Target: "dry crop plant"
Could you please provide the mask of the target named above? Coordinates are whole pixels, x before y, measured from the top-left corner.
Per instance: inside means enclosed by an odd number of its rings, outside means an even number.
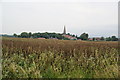
[[[48,39],[42,40],[34,39],[14,38],[3,38],[3,44],[2,42],[3,51],[2,64],[3,72],[2,70],[3,76],[3,78],[117,78],[118,76],[118,68],[117,64],[118,60],[118,43],[116,42],[94,42],[80,41],[60,40],[52,40]]]

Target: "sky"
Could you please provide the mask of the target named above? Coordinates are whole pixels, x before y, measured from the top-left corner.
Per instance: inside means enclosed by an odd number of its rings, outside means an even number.
[[[81,34],[85,32],[88,33],[90,37],[98,37],[102,36],[106,37],[114,35],[117,36],[118,34],[118,1],[120,0],[38,0],[2,0],[2,3],[0,3],[0,26],[2,26],[0,32],[3,34],[9,34],[11,35],[15,33],[19,34],[22,32],[51,32],[62,33],[64,25],[66,26],[67,33],[69,33],[74,34],[79,36]]]

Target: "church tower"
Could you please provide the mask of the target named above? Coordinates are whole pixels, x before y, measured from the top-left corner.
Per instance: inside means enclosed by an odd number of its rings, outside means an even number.
[[[66,29],[64,25],[64,29],[63,34],[66,34]]]

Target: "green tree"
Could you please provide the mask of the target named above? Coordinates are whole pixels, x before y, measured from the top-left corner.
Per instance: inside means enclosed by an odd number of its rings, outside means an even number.
[[[88,34],[84,33],[80,35],[80,39],[84,40],[88,40]]]
[[[16,37],[17,37],[17,34],[14,33],[13,36]]]
[[[107,41],[111,41],[111,37],[107,37],[106,40]]]
[[[48,33],[42,33],[41,37],[48,39],[49,37]]]
[[[69,33],[67,33],[67,35],[72,35]]]
[[[37,38],[37,33],[33,33],[32,36],[33,38]]]
[[[75,37],[74,33],[72,36],[73,37]]]
[[[32,38],[32,33],[30,32],[28,34],[30,39],[31,36]]]
[[[106,39],[103,37],[101,37],[100,40],[104,41]]]
[[[22,36],[20,35],[16,35],[20,38]]]
[[[94,41],[97,39],[93,38],[93,42]]]
[[[26,32],[22,32],[21,35],[22,38],[29,38],[29,34]]]
[[[112,36],[111,39],[113,41],[117,41],[119,39],[115,37],[117,36]]]

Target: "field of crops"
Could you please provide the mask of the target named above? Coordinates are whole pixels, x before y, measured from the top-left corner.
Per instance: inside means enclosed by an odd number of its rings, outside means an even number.
[[[88,41],[60,40],[45,39],[43,40],[35,39],[15,38],[3,38],[2,43],[2,48],[3,46],[2,53],[2,77],[5,78],[117,78],[118,76],[118,64],[117,66],[118,60],[118,42],[96,42]]]

